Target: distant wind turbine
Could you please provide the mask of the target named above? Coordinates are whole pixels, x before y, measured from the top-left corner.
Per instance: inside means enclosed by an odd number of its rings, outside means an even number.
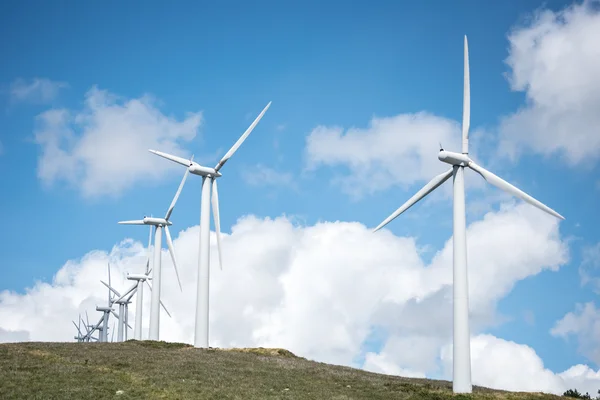
[[[560,214],[540,202],[482,167],[474,163],[468,155],[468,137],[470,121],[470,92],[468,50],[467,36],[464,36],[464,87],[462,137],[462,153],[458,153],[446,151],[441,148],[438,155],[439,160],[452,165],[451,169],[435,177],[419,191],[378,226],[374,231],[379,230],[441,185],[453,175],[453,330],[453,393],[472,393],[471,370],[468,287],[464,179],[464,168],[468,167],[478,173],[489,183],[515,196],[557,218],[564,219]]]
[[[101,327],[97,326],[96,327],[100,332],[100,342],[108,342],[108,322],[110,314],[115,314],[112,305],[113,305],[110,288],[108,291],[108,299],[107,306],[96,306],[96,310],[103,313],[102,322]],[[110,270],[110,264],[108,264],[108,274],[109,286],[111,281]]]
[[[176,258],[171,236],[168,227],[173,224],[169,220],[179,196],[187,178],[189,171],[186,170],[178,189],[170,205],[164,218],[145,217],[141,220],[120,221],[119,224],[132,225],[149,225],[155,227],[154,259],[153,266],[154,272],[152,277],[155,289],[152,293],[151,302],[150,317],[149,340],[159,340],[160,312],[161,278],[161,257],[162,229],[164,226],[169,251],[171,256],[180,289],[182,288],[177,268]]]
[[[128,305],[130,302],[131,298],[135,293],[134,291],[137,285],[133,285],[123,296],[115,289],[111,285],[101,281],[105,286],[117,296],[120,296],[117,298],[112,300],[112,304],[118,304],[119,308],[118,314],[112,313],[117,318],[118,322],[117,331],[117,342],[123,342],[124,338],[127,334],[127,328],[131,328],[127,322],[128,310]]]
[[[86,336],[82,334],[81,327],[81,315],[79,315],[78,323],[76,324],[73,320],[72,322],[78,332],[78,335],[73,338],[77,340],[77,342],[83,342],[86,340]]]
[[[187,159],[154,150],[148,151],[187,167],[186,171],[196,175],[202,176],[201,207],[199,245],[199,266],[194,347],[208,348],[209,322],[209,288],[210,272],[209,268],[210,242],[210,208],[212,203],[220,268],[222,269],[221,240],[218,192],[216,179],[222,176],[219,171],[238,149],[261,119],[272,103],[270,101],[259,115],[214,168],[206,167]],[[210,199],[211,193],[212,186],[212,199]]]

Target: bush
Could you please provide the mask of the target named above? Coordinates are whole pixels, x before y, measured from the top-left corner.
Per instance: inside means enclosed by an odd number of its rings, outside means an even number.
[[[600,390],[598,390],[598,392],[599,396],[594,398],[593,399],[587,391],[585,394],[580,393],[577,389],[569,389],[563,393],[563,396],[574,398],[578,398],[588,400],[600,400]]]

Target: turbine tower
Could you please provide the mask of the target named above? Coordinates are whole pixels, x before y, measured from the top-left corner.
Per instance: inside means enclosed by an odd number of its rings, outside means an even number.
[[[168,227],[172,224],[169,219],[187,178],[189,170],[186,170],[178,189],[170,205],[164,218],[159,218],[145,217],[141,220],[120,221],[119,224],[132,225],[147,225],[154,226],[155,230],[154,257],[153,267],[154,271],[153,278],[155,289],[152,293],[151,302],[149,336],[149,340],[159,340],[160,312],[161,276],[161,252],[162,230],[164,226],[169,251],[171,256],[180,289],[182,288],[177,268],[175,254],[171,237]]]
[[[209,324],[209,288],[210,272],[209,268],[210,244],[210,209],[212,200],[213,214],[217,241],[219,264],[222,270],[220,222],[217,183],[216,179],[222,176],[219,171],[237,150],[261,119],[272,103],[270,101],[259,115],[214,168],[202,166],[195,162],[176,156],[153,150],[148,151],[186,167],[188,172],[202,177],[199,247],[199,271],[198,276],[195,332],[194,347],[208,348]],[[210,198],[212,187],[212,199]]]
[[[470,92],[467,36],[464,36],[464,88],[462,134],[462,153],[451,152],[440,149],[438,160],[450,164],[452,168],[434,178],[412,197],[379,225],[374,231],[379,230],[445,182],[453,175],[453,389],[454,393],[472,393],[471,375],[470,340],[468,288],[465,203],[464,170],[467,167],[478,173],[489,183],[515,196],[557,218],[564,219],[560,214],[540,202],[482,167],[474,163],[468,155],[468,137],[470,121]]]

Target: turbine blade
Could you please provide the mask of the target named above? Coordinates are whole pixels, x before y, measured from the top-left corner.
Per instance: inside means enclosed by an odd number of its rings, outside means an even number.
[[[135,292],[136,287],[137,289],[137,284],[133,284],[123,295],[116,294],[120,297],[118,299],[113,302],[116,303],[123,301],[124,298],[131,294],[132,295],[128,297],[130,298],[133,296],[132,292]]]
[[[469,65],[468,44],[467,37],[465,34],[464,41],[464,82],[463,105],[462,139],[463,142],[462,147],[462,153],[468,153],[468,139],[470,124],[470,76]]]
[[[115,318],[119,319],[119,315],[113,310],[110,311],[110,312]]]
[[[77,324],[73,321],[72,322],[78,331],[79,335],[82,336],[81,330],[80,329]]]
[[[270,101],[267,105],[253,122],[237,141],[224,156],[215,167],[215,171],[219,171],[222,167],[228,160],[237,150],[245,140],[255,127],[261,119],[272,103]]]
[[[107,285],[109,289],[108,292],[108,303],[107,303],[110,307],[111,301],[111,289],[112,289],[110,285],[111,283],[110,265],[110,263],[108,263],[108,276],[109,284]]]
[[[166,153],[150,149],[149,150],[150,152],[159,156],[167,159],[182,165],[188,168],[191,164],[190,160],[180,157],[176,156]]]
[[[173,262],[173,264],[177,278],[178,283],[180,288],[180,291],[182,291],[182,287],[179,276],[176,261],[175,253],[173,245],[172,240],[168,226],[165,226],[165,231],[168,248]]]
[[[106,286],[109,290],[109,294],[110,292],[111,291],[117,295],[117,296],[121,296],[117,290],[113,288],[108,284],[101,280],[101,283]]]
[[[186,169],[182,180],[174,197],[171,204],[170,205],[165,217],[165,220],[168,220],[172,212],[184,185],[189,173],[189,169]]]
[[[549,207],[507,182],[491,172],[471,161],[468,166],[473,170],[478,173],[489,183],[497,187],[514,196],[519,198],[528,203],[551,215],[563,220],[565,219],[564,217]]]
[[[144,221],[142,220],[128,220],[126,221],[119,221],[118,224],[131,225],[144,225]]]
[[[213,178],[212,187],[212,199],[213,218],[214,218],[217,243],[219,262],[220,269],[222,270],[222,261],[221,238],[220,223],[219,202],[217,184],[217,180]]]
[[[148,252],[148,254],[146,266],[146,274],[148,274],[150,266],[151,252],[151,246],[152,234],[153,228],[151,224],[150,226],[149,233],[148,248],[147,246]]]
[[[164,304],[163,303],[161,299],[160,304],[166,313],[169,317],[170,318],[172,318],[171,315]]]
[[[164,304],[163,304],[162,300],[160,300],[160,304],[169,317],[170,319],[171,317],[171,315]],[[145,281],[149,288],[150,292],[152,292],[152,287],[148,281],[147,280]]]
[[[372,231],[375,232],[382,228],[405,211],[422,199],[446,181],[453,174],[453,169],[451,169],[435,177],[413,196],[379,225]]]

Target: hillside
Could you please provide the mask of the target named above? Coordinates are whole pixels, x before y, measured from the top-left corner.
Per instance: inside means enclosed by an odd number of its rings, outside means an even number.
[[[177,343],[129,341],[125,343],[20,343],[0,344],[0,399],[9,399],[220,399],[440,399],[453,398],[494,399],[560,399],[561,397],[548,395],[505,392],[476,387],[472,396],[452,396],[450,382],[387,376],[349,368],[308,361],[284,350],[273,349],[203,350]]]

